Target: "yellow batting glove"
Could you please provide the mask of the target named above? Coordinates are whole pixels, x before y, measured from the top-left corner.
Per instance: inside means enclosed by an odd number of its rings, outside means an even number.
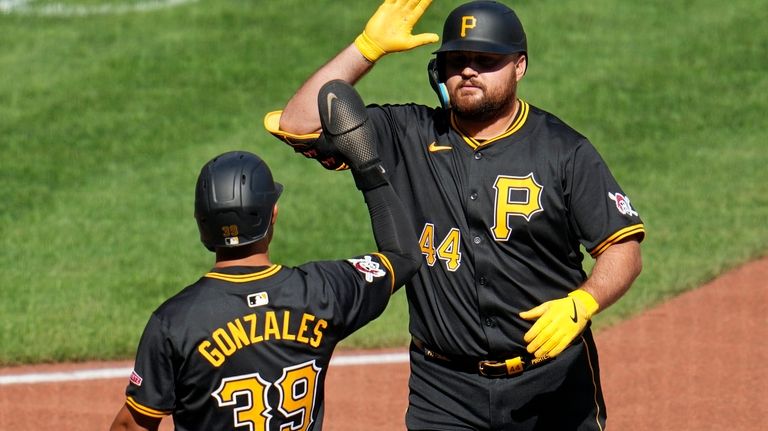
[[[414,26],[431,3],[432,0],[385,0],[369,20],[363,32],[355,40],[355,45],[365,58],[374,63],[382,56],[389,53],[408,50],[425,44],[437,42],[440,37],[435,33],[424,33],[416,35],[411,34]]]
[[[527,344],[527,351],[537,358],[548,357],[552,358],[561,353],[583,330],[593,315],[599,309],[599,305],[591,294],[580,289],[569,293],[567,297],[546,302],[530,310],[519,313],[520,317],[526,320],[536,320],[536,322],[524,336],[524,340]]]

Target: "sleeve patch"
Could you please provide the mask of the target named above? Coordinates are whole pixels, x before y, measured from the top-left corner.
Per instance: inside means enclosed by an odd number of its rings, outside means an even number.
[[[351,263],[354,268],[363,275],[368,283],[372,283],[375,278],[379,278],[384,276],[388,273],[384,270],[383,270],[378,262],[372,260],[371,256],[366,256],[362,259],[348,259],[347,261]]]
[[[631,205],[629,197],[623,195],[619,193],[614,194],[609,192],[608,197],[615,202],[617,210],[623,215],[634,216],[638,216],[638,212],[634,211]]]
[[[129,379],[131,384],[135,385],[140,387],[143,381],[143,378],[134,370],[132,370],[131,374]]]

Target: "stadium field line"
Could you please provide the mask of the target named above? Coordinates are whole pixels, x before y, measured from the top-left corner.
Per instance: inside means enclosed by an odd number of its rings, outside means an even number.
[[[122,378],[128,378],[133,368],[128,367],[117,367],[115,368],[94,368],[56,372],[24,373],[4,375],[0,375],[0,386],[5,385],[47,383]],[[335,355],[331,361],[331,366],[377,365],[391,363],[403,363],[408,362],[409,356],[407,352],[394,352],[390,353],[362,354],[343,354]]]

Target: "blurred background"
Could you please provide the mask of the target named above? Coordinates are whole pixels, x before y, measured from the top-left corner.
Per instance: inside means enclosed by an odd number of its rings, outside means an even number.
[[[148,316],[161,302],[211,269],[214,257],[201,245],[193,216],[194,183],[201,166],[216,154],[238,149],[256,152],[268,162],[276,179],[285,185],[271,256],[274,262],[294,266],[309,260],[339,259],[374,249],[366,208],[348,173],[329,172],[269,135],[263,127],[264,114],[281,108],[307,76],[355,39],[380,0],[0,0],[0,365],[78,360],[131,358]],[[646,224],[647,236],[643,246],[644,272],[623,300],[597,317],[598,330],[712,278],[736,265],[768,254],[768,134],[765,117],[768,110],[768,10],[763,2],[746,0],[624,1],[507,0],[523,21],[529,42],[529,69],[520,89],[522,99],[553,113],[588,137],[601,153]],[[427,81],[426,66],[436,45],[385,57],[357,86],[367,103],[438,103]],[[343,343],[343,347],[393,347],[407,344],[407,307],[402,289],[381,317]],[[414,31],[440,33],[445,15],[464,0],[435,0]]]

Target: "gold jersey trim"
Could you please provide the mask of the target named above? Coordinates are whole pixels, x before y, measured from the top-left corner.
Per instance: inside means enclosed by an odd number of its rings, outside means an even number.
[[[391,263],[388,258],[384,255],[380,253],[372,253],[377,256],[378,256],[383,264],[387,269],[390,275],[391,285],[391,293],[393,292],[396,286],[394,285],[395,279],[395,274],[394,269]]]
[[[349,170],[349,165],[343,162],[339,162],[338,166],[331,168],[326,165],[322,159],[317,159],[317,155],[316,151],[312,149],[313,142],[318,139],[320,135],[320,131],[304,134],[295,134],[281,130],[279,124],[283,111],[279,110],[269,112],[265,115],[263,124],[265,129],[271,134],[282,141],[288,144],[297,151],[305,155],[306,157],[315,158],[327,169],[337,171]]]
[[[171,411],[159,410],[153,409],[145,406],[141,404],[136,401],[131,396],[127,396],[126,402],[130,407],[139,413],[145,416],[156,418],[162,418],[171,414]]]
[[[590,354],[590,347],[587,342],[587,341],[583,335],[580,337],[587,356],[587,360],[591,375],[591,378],[593,386],[593,399],[595,406],[595,421],[597,426],[600,431],[604,431],[602,425],[600,421],[600,404],[598,400],[598,384],[595,377],[595,370],[592,362],[592,358]]]
[[[593,249],[590,253],[591,257],[596,257],[603,253],[608,247],[625,238],[638,234],[644,235],[645,233],[644,224],[636,224],[622,229],[615,233]]]
[[[263,279],[274,275],[282,269],[282,265],[271,265],[268,269],[254,273],[237,275],[219,273],[217,272],[210,272],[204,275],[206,277],[234,283],[244,283]]]
[[[520,106],[515,118],[509,128],[504,132],[496,137],[481,141],[478,140],[470,136],[459,127],[453,114],[451,114],[451,124],[454,129],[458,131],[465,142],[473,149],[477,149],[488,145],[494,142],[510,136],[519,130],[520,130],[527,120],[530,108],[529,104],[521,99],[518,99],[520,103]]]
[[[290,143],[293,143],[305,141],[314,140],[318,138],[321,132],[316,132],[304,134],[296,134],[287,132],[280,129],[279,124],[283,111],[281,110],[268,112],[265,116],[263,122],[264,126],[267,131],[280,139]]]

